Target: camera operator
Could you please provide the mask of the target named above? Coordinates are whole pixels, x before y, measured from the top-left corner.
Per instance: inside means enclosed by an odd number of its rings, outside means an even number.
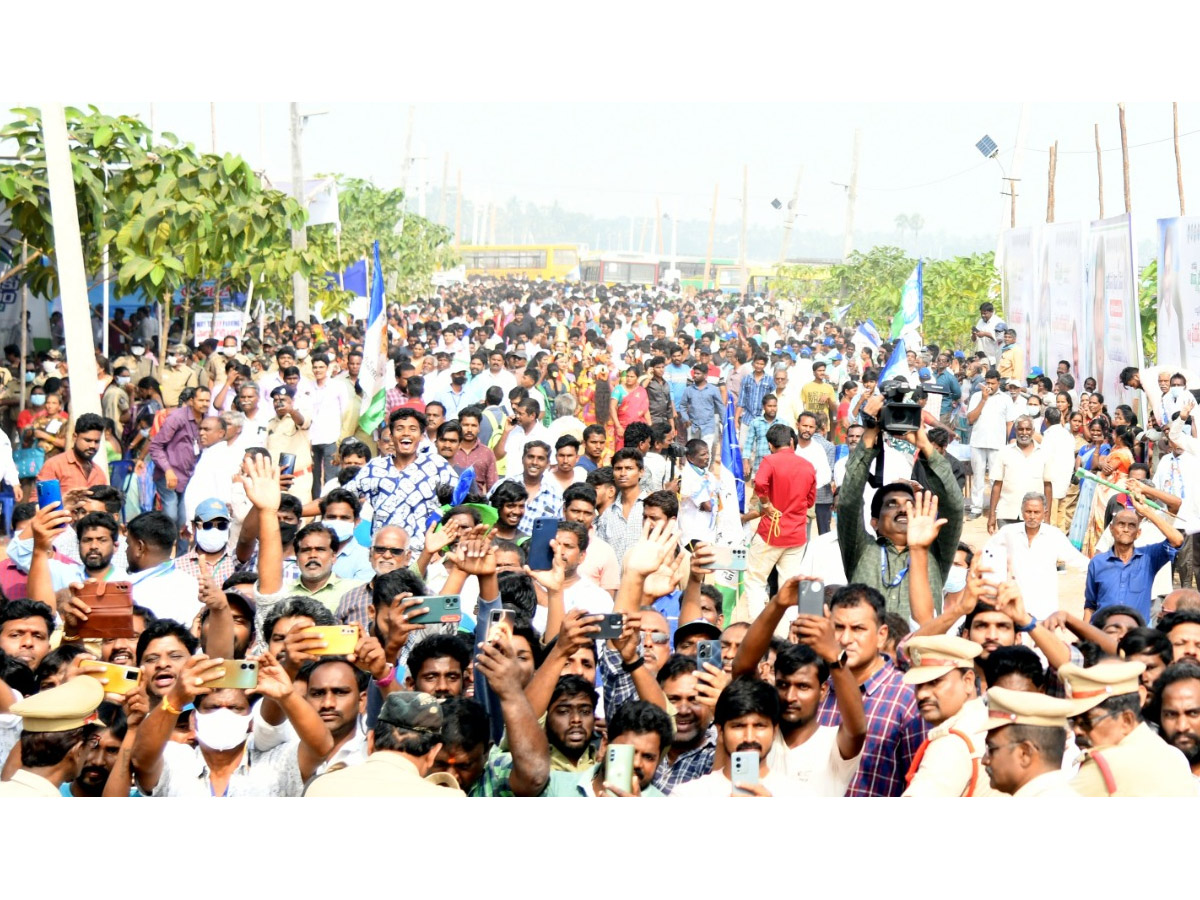
[[[838,494],[837,530],[842,559],[849,581],[874,587],[885,596],[887,610],[908,618],[913,618],[909,597],[908,504],[915,494],[909,482],[893,482],[880,487],[871,502],[871,525],[877,535],[872,539],[864,526],[862,512],[863,492],[881,440],[880,417],[887,426],[888,417],[883,396],[877,395],[869,399],[863,409],[864,432],[861,440],[848,459],[844,484]],[[947,520],[928,552],[928,570],[933,597],[940,597],[944,578],[952,564],[962,530],[963,498],[949,463],[930,441],[925,431],[914,425],[903,439],[915,445],[927,471],[930,487],[937,497],[939,515]],[[933,610],[918,610],[917,622],[922,623],[932,616]]]

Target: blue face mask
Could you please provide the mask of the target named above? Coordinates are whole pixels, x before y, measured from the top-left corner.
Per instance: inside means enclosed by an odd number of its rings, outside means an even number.
[[[35,377],[35,373],[31,371],[26,371],[24,378],[25,383],[32,383]]]
[[[963,590],[966,586],[968,570],[966,567],[954,565],[950,567],[949,571],[945,580],[943,590],[944,594],[956,593]]]
[[[354,523],[343,520],[322,520],[322,523],[334,531],[338,539],[339,544],[343,544],[353,536],[354,530]]]

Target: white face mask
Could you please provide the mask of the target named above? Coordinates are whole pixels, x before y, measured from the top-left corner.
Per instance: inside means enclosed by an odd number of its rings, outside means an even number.
[[[173,355],[168,355],[166,358],[167,365],[171,366],[175,366],[177,363],[177,357]]]
[[[221,351],[225,356],[229,357],[233,357],[237,352],[237,347],[230,347],[222,347]]]
[[[308,355],[308,348],[298,348],[296,351],[296,359],[301,360],[305,359]]]
[[[950,567],[949,571],[946,577],[943,590],[944,594],[956,593],[966,588],[968,570],[966,567],[954,565]]]
[[[227,545],[229,532],[213,528],[205,529],[197,527],[196,538],[197,545],[205,552],[215,552],[222,549]]]
[[[336,534],[340,544],[343,544],[353,536],[355,526],[354,523],[343,520],[322,520],[322,523],[331,529]]]
[[[53,361],[46,361],[42,363],[43,371],[47,374],[55,374],[57,371],[57,363]]]
[[[251,717],[247,715],[240,715],[227,708],[223,708],[211,712],[203,713],[195,712],[196,733],[197,741],[210,749],[220,751],[229,750],[239,746],[247,740]]]
[[[136,357],[140,357],[144,355],[145,351],[144,347],[138,347],[136,346],[131,349],[132,354]]]

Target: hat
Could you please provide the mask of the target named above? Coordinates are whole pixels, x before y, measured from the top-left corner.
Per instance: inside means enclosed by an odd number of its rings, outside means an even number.
[[[169,349],[172,354],[179,355],[185,355],[189,352],[187,346],[180,343],[172,345]]]
[[[434,356],[437,357],[443,357],[450,358],[454,355],[450,351],[441,349],[435,351]]]
[[[835,352],[830,355],[829,359],[833,361],[840,361],[843,359],[843,355],[839,352]]]
[[[22,730],[29,732],[45,733],[69,731],[97,721],[96,710],[104,698],[104,688],[98,678],[73,678],[60,686],[35,694],[12,705],[11,712],[22,717]]]
[[[201,502],[196,508],[195,514],[194,518],[202,522],[208,522],[217,519],[221,519],[230,520],[231,518],[228,508],[224,502],[214,498],[210,498]]]
[[[826,337],[823,341],[823,346],[833,346],[835,343],[834,338],[830,337]]]
[[[1048,696],[1041,693],[992,687],[985,693],[989,719],[984,728],[990,730],[1013,724],[1065,728],[1069,717],[1074,714],[1074,704],[1066,699]]]
[[[450,366],[451,373],[458,372],[465,372],[469,370],[469,360],[464,357],[455,357]]]
[[[443,726],[442,710],[439,700],[426,692],[393,692],[387,696],[377,717],[377,721],[386,723],[404,729],[434,735],[440,734]]]
[[[283,384],[285,385],[280,385],[271,390],[269,397],[272,399],[285,395],[293,399],[296,395],[295,388],[289,385]]]
[[[952,357],[959,359],[965,359],[966,357],[963,351],[959,350],[955,350]]]
[[[60,361],[64,358],[62,352],[56,349],[52,349],[47,352],[47,357],[49,360]]]
[[[256,616],[257,608],[256,602],[239,591],[233,590],[225,590],[224,594],[228,603],[235,605],[241,606],[248,617],[253,622]]]
[[[926,637],[913,637],[906,646],[906,652],[913,665],[904,673],[903,680],[905,684],[918,685],[935,680],[955,669],[973,668],[975,659],[982,651],[981,645],[963,638],[946,635],[937,635]]]
[[[805,346],[800,351],[800,357],[805,358],[810,358],[812,355],[811,350]]]
[[[1058,669],[1058,674],[1065,687],[1067,696],[1073,703],[1074,710],[1069,715],[1078,715],[1102,703],[1112,696],[1135,693],[1139,690],[1140,676],[1145,670],[1145,664],[1137,661],[1103,662],[1085,669],[1072,663],[1065,664]]]
[[[1032,367],[1030,374],[1027,377],[1027,381],[1036,379],[1042,377],[1044,374],[1043,368],[1036,366]]]
[[[144,339],[136,335],[131,338],[130,343],[131,346],[140,346],[144,347],[146,343]]]
[[[927,379],[931,377],[931,373],[930,369],[926,367],[923,367],[918,370],[918,374],[919,378],[923,379]]]
[[[721,629],[704,618],[699,618],[678,626],[674,634],[673,645],[677,648],[683,640],[694,635],[699,635],[705,639],[715,640],[721,637]]]
[[[907,494],[910,499],[915,499],[915,495],[911,486],[904,482],[892,482],[885,485],[878,490],[873,497],[871,503],[871,518],[878,518],[882,507],[883,500],[888,493],[897,492],[901,492]]]

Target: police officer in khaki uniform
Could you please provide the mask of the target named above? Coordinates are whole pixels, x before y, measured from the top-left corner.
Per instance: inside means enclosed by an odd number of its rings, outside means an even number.
[[[11,712],[22,717],[22,730],[20,742],[23,765],[9,781],[0,783],[0,799],[28,797],[61,797],[60,786],[78,778],[86,761],[86,741],[99,724],[95,712],[104,698],[104,687],[96,678],[80,675],[55,688],[41,692],[12,705]]]
[[[373,731],[367,735],[368,759],[363,763],[331,771],[313,781],[305,792],[304,797],[465,797],[454,777],[447,773],[428,774],[442,746],[443,719],[440,701],[424,692],[395,692],[385,698]]]
[[[1117,796],[1196,796],[1197,790],[1189,765],[1183,754],[1156,735],[1143,720],[1140,676],[1146,667],[1140,662],[1105,661],[1085,669],[1072,664],[1063,665],[1058,672],[1074,705],[1070,720],[1078,745],[1084,752],[1083,760],[1071,786],[1080,795],[1094,797]]]
[[[311,414],[295,405],[296,389],[288,385],[280,385],[271,390],[270,399],[276,414],[267,425],[266,449],[273,460],[278,464],[281,452],[295,455],[294,480],[286,491],[306,503],[313,499],[312,458],[309,431],[311,424]]]
[[[983,762],[992,787],[1002,793],[1018,797],[1074,797],[1079,795],[1069,786],[1070,775],[1062,767],[1067,735],[1068,719],[1076,705],[1071,701],[1035,692],[991,687],[985,697],[988,712],[987,733]]]
[[[981,760],[984,753],[988,711],[978,694],[974,665],[983,648],[978,644],[960,637],[937,635],[912,638],[905,648],[913,666],[903,675],[904,682],[913,686],[921,716],[933,726],[915,755],[906,778],[907,786],[902,796],[921,797],[997,796],[982,769]]]
[[[187,387],[194,387],[198,385],[197,371],[190,363],[190,353],[185,345],[177,344],[170,347],[166,356],[165,364],[161,370],[160,387],[164,402],[168,408],[178,406],[180,393]]]
[[[132,384],[136,385],[143,377],[152,377],[158,380],[159,368],[158,364],[152,356],[148,354],[144,340],[139,337],[135,337],[131,340],[130,353],[119,357],[113,364],[114,369],[123,366],[128,368]]]

